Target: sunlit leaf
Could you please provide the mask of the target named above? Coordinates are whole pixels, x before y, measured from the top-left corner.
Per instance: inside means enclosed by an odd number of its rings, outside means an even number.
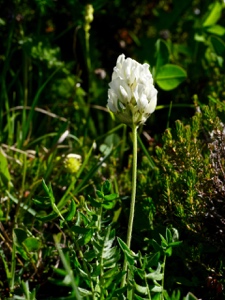
[[[219,19],[220,19],[222,11],[222,4],[217,1],[213,2],[208,8],[208,12],[205,19],[203,23],[203,27],[211,26],[212,25],[216,24]]]
[[[118,194],[114,193],[111,194],[107,195],[104,196],[104,198],[105,200],[110,201],[114,200],[118,198]]]
[[[207,31],[214,34],[221,36],[225,34],[225,27],[215,24],[217,25],[213,25],[207,28]]]
[[[135,287],[136,291],[137,291],[142,294],[145,295],[147,295],[148,289],[147,287],[143,286],[140,285],[135,283]]]
[[[158,263],[157,269],[154,271],[145,275],[146,278],[149,279],[155,280],[158,281],[162,280],[163,276],[163,274],[159,272],[161,272],[161,265]]]
[[[27,249],[27,250],[32,252],[34,251],[38,251],[41,247],[41,241],[38,239],[34,237],[29,237],[23,241],[23,243]]]
[[[153,292],[159,293],[163,291],[163,287],[159,286],[155,286],[150,290]],[[160,299],[160,298],[159,297],[159,299]]]
[[[156,76],[155,80],[156,82],[159,86],[161,88],[168,91],[173,89],[175,88],[186,79],[187,75],[186,71],[182,68],[178,66],[170,64],[168,64],[163,66],[162,66],[157,73]]]

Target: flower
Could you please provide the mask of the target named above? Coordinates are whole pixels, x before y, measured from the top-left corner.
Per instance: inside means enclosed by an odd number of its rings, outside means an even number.
[[[69,153],[71,154],[67,154],[66,158],[64,160],[64,167],[67,172],[71,174],[73,174],[77,173],[80,168],[82,162],[82,158],[79,154]]]
[[[108,97],[108,103],[107,105],[110,111],[114,113],[121,122],[131,126],[143,124],[147,119],[154,111],[156,107],[157,101],[157,91],[153,84],[153,80],[152,75],[149,70],[149,66],[147,63],[141,64],[134,60],[130,58],[125,59],[125,55],[121,54],[118,58],[112,74],[112,80],[109,84]]]

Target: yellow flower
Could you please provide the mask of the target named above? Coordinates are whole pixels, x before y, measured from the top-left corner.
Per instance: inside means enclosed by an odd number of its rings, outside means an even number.
[[[80,155],[71,153],[69,154],[68,154],[64,160],[64,166],[67,172],[71,174],[73,174],[77,173],[81,165],[82,161],[82,159]]]

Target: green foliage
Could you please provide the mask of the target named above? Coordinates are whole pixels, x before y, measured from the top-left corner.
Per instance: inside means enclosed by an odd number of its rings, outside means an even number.
[[[0,297],[4,299],[45,299],[49,297],[63,299],[85,298],[90,299],[208,299],[223,298],[224,270],[225,209],[223,204],[225,184],[224,179],[224,83],[225,26],[223,1],[143,1],[137,5],[137,0],[112,1],[100,0],[93,1],[93,20],[88,19],[87,2],[67,0],[62,2],[49,0],[21,1],[1,1],[0,34],[0,200]],[[131,250],[125,244],[130,197],[131,151],[132,142],[127,127],[120,125],[116,126],[106,108],[107,90],[115,60],[122,52],[142,62],[149,62],[158,91],[158,109],[139,132],[137,201]],[[65,166],[69,154],[81,156],[81,160],[74,173]],[[124,257],[128,260],[128,283],[123,289],[120,285],[124,275],[121,265]],[[183,242],[179,244],[176,227]]]
[[[197,112],[189,124],[185,125],[180,121],[176,121],[176,129],[173,136],[170,129],[166,130],[163,136],[163,147],[157,147],[156,150],[158,161],[157,165],[162,170],[159,184],[163,187],[164,191],[163,196],[164,200],[167,204],[164,208],[168,217],[177,216],[186,223],[194,230],[197,224],[190,222],[190,218],[193,218],[199,214],[199,211],[205,211],[205,204],[200,195],[205,187],[204,182],[209,182],[213,176],[213,170],[211,167],[210,154],[206,143],[211,131],[221,127],[221,122],[216,115],[215,106],[207,107],[201,107],[201,112]]]
[[[187,76],[186,72],[181,67],[170,64],[165,64],[167,65],[163,65],[156,74],[156,79],[155,77],[156,82],[159,86],[161,88],[165,90],[170,90],[176,88]]]
[[[163,89],[164,90],[171,90],[177,87],[181,82],[185,80],[187,76],[186,71],[182,68],[178,66],[171,64],[169,64],[169,59],[170,55],[169,50],[169,43],[166,42],[162,40],[158,40],[156,43],[156,53],[157,57],[155,71],[154,69],[155,75],[155,80],[159,87]]]

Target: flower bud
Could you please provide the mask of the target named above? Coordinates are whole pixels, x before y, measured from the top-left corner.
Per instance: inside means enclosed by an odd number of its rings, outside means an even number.
[[[157,101],[157,91],[153,84],[153,80],[152,75],[149,70],[149,65],[145,63],[146,64],[141,64],[134,60],[130,58],[125,59],[125,55],[123,54],[118,57],[116,65],[114,68],[112,76],[112,80],[109,84],[108,97],[108,103],[107,105],[110,111],[114,113],[121,122],[131,126],[143,124],[147,119],[154,111],[156,107]]]
[[[82,160],[81,156],[77,154],[75,154],[71,153],[67,155],[64,161],[64,165],[65,169],[68,173],[73,174],[77,173],[80,168]]]
[[[91,4],[87,4],[85,8],[85,20],[84,29],[87,33],[90,29],[90,23],[92,22],[94,18],[93,13],[94,15],[94,9],[92,5]]]

